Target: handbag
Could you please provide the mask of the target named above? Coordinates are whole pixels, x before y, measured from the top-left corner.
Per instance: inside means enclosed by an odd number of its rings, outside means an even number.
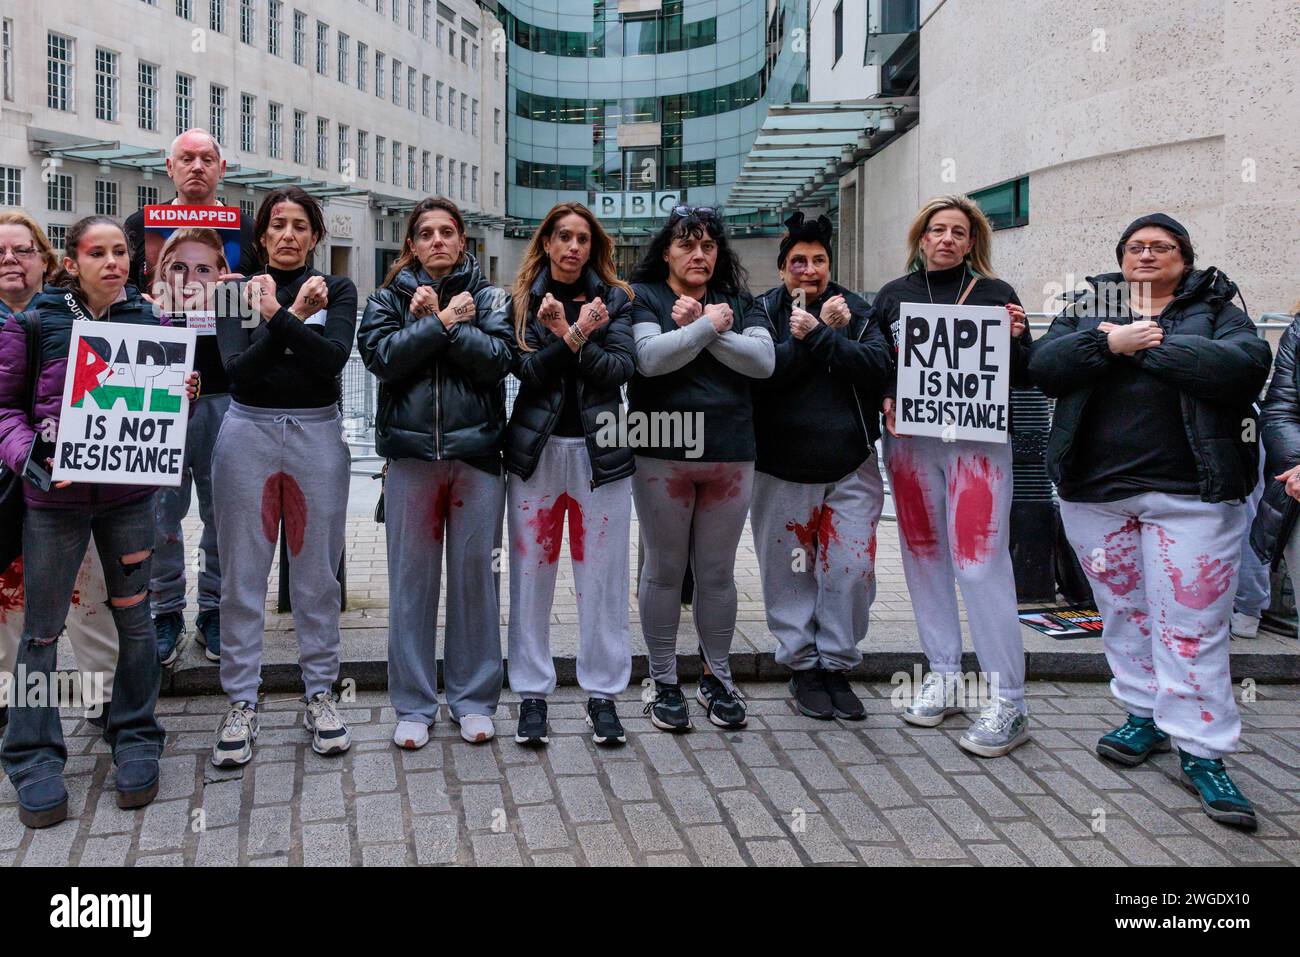
[[[376,506],[374,516],[374,521],[379,524],[385,524],[385,490],[386,478],[388,466],[387,460],[379,473],[376,474],[371,478],[380,480],[381,484],[380,494]]]
[[[14,472],[5,465],[0,463],[0,573],[4,572],[22,553],[22,533],[24,513],[24,492],[22,475]],[[34,415],[39,367],[41,323],[39,313],[32,310],[27,328],[27,368],[29,388],[28,413]]]

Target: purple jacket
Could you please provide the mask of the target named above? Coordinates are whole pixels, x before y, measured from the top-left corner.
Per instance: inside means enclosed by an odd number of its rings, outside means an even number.
[[[48,419],[59,421],[71,333],[71,325],[75,318],[88,318],[90,313],[72,290],[47,285],[22,313],[0,315],[0,417],[0,460],[16,473],[21,475],[36,437],[36,424]],[[44,492],[28,481],[24,485],[24,500],[30,508],[69,509],[133,503],[154,494],[155,487],[74,482],[68,487]],[[134,287],[127,286],[125,299],[111,305],[100,321],[153,325],[165,324],[155,315],[152,305],[140,297]],[[32,311],[39,311],[41,326],[39,350],[39,375],[36,386],[34,416],[27,409],[31,389],[28,381],[27,338]]]

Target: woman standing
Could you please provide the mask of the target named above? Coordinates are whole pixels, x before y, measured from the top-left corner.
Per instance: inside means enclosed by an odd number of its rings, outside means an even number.
[[[338,712],[332,689],[339,673],[341,596],[337,573],[343,552],[351,459],[341,434],[339,377],[351,352],[356,324],[356,289],[346,276],[327,276],[310,266],[312,253],[326,231],[319,202],[297,186],[273,190],[258,210],[253,235],[266,268],[246,281],[245,292],[255,311],[255,323],[221,321],[217,330],[221,356],[230,381],[232,400],[213,449],[212,478],[218,545],[224,568],[220,600],[222,685],[231,705],[218,730],[211,761],[219,767],[247,764],[258,732],[257,710],[267,581],[280,531],[284,525],[294,623],[307,699],[304,720],[317,754],[341,754],[351,746],[350,734]]]
[[[985,757],[1001,756],[1029,740],[1024,688],[1025,661],[1008,537],[1012,490],[1012,445],[915,436],[901,437],[895,432],[894,398],[888,396],[882,402],[887,431],[883,448],[897,513],[904,570],[930,671],[902,716],[909,723],[930,728],[963,709],[962,641],[954,578],[960,584],[972,640],[983,676],[991,690],[990,701],[958,742],[967,751]],[[1005,307],[1011,322],[1011,386],[1026,386],[1030,340],[1024,314],[1012,286],[994,277],[990,261],[991,227],[979,207],[965,195],[932,198],[918,213],[908,231],[909,274],[884,285],[873,304],[878,323],[896,353],[900,338],[900,303],[911,302]]]
[[[576,676],[588,694],[587,717],[596,744],[615,745],[627,742],[614,702],[627,685],[631,667],[628,610],[632,450],[611,437],[621,404],[620,388],[634,374],[635,358],[630,319],[630,288],[615,276],[611,241],[591,212],[579,202],[555,205],[534,234],[517,277],[513,297],[517,357],[514,370],[521,383],[505,439],[510,549],[509,673],[511,689],[522,696],[516,742],[529,745],[548,744],[546,697],[555,690],[556,678],[549,642],[550,617],[566,516],[578,606],[579,640]]]
[[[104,722],[103,708],[111,697],[111,686],[117,655],[117,632],[106,606],[108,598],[102,566],[92,538],[92,547],[88,547],[77,576],[67,622],[67,630],[82,677],[82,694],[89,711],[96,712],[91,720],[102,729]],[[0,327],[11,316],[25,311],[39,293],[45,280],[55,273],[58,260],[46,236],[35,221],[21,210],[0,211]],[[23,560],[20,554],[7,568],[0,568],[0,681],[12,673],[23,629],[24,609]],[[0,736],[8,719],[7,698],[0,698]]]
[[[1214,821],[1254,829],[1254,809],[1227,775],[1222,758],[1236,750],[1241,729],[1229,668],[1229,625],[1242,539],[1246,532],[1246,499],[1258,478],[1253,404],[1267,376],[1272,354],[1245,313],[1231,303],[1237,287],[1216,269],[1194,270],[1194,250],[1186,228],[1165,214],[1140,217],[1124,231],[1114,251],[1122,272],[1091,277],[1085,290],[1061,313],[1035,350],[1030,369],[1037,385],[1057,400],[1047,452],[1049,474],[1058,487],[1063,524],[1092,586],[1104,624],[1103,637],[1115,695],[1128,712],[1126,724],[1099,739],[1098,754],[1131,767],[1173,744],[1179,748],[1183,783],[1199,795],[1203,809]]]
[[[1264,490],[1251,531],[1251,546],[1259,561],[1274,568],[1284,557],[1295,595],[1300,592],[1300,524],[1296,519],[1300,514],[1300,430],[1300,366],[1296,360],[1297,345],[1300,341],[1300,301],[1293,308],[1295,317],[1279,342],[1274,371],[1261,415],[1261,437],[1266,450],[1265,475],[1273,478],[1264,482]]]
[[[384,497],[390,583],[389,688],[397,719],[393,742],[403,748],[422,748],[437,714],[437,614],[444,547],[448,572],[443,679],[451,717],[467,742],[480,743],[491,739],[503,678],[494,552],[499,546],[505,493],[500,450],[505,426],[504,380],[513,362],[513,333],[508,314],[509,296],[484,277],[475,258],[466,251],[465,222],[456,204],[440,196],[418,202],[408,218],[402,252],[379,289],[369,298],[359,337],[361,357],[380,382],[375,449],[388,460]]]
[[[24,581],[26,616],[14,670],[43,676],[53,688],[58,638],[67,617],[79,571],[92,536],[102,564],[119,645],[105,735],[113,753],[118,806],[124,808],[143,807],[156,797],[164,731],[154,716],[160,673],[147,599],[153,534],[153,487],[61,482],[50,484],[34,477],[29,466],[49,470],[52,459],[32,460],[39,438],[57,429],[73,320],[159,325],[153,309],[126,280],[129,263],[126,239],[121,227],[108,216],[90,216],[70,226],[62,269],[24,313],[8,315],[0,335],[0,457],[13,472],[26,476],[23,541],[41,544],[26,551]],[[67,755],[57,705],[29,706],[20,698],[12,704],[0,759],[18,795],[20,820],[29,827],[47,827],[66,819],[68,796],[61,777]],[[27,372],[27,338],[36,322],[40,324],[38,351],[40,374],[33,391]],[[192,401],[197,395],[197,376],[191,373],[186,384]]]
[[[751,498],[755,449],[750,381],[770,376],[776,363],[771,328],[750,312],[744,271],[728,243],[722,220],[713,208],[678,206],[652,241],[633,275],[633,326],[638,370],[629,387],[630,422],[653,437],[637,448],[633,494],[646,556],[639,587],[640,614],[656,695],[646,708],[655,727],[672,732],[689,730],[689,711],[678,681],[676,656],[682,585],[689,561],[696,582],[692,607],[704,670],[696,695],[713,724],[734,729],[746,725],[746,710],[731,678],[729,656],[736,618],[735,555]]]

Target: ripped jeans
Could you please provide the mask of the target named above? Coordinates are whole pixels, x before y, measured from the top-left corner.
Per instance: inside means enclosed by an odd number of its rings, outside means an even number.
[[[129,504],[71,509],[26,509],[24,522],[26,618],[15,664],[15,684],[0,762],[16,789],[61,774],[67,756],[59,713],[61,689],[56,673],[57,640],[68,614],[79,569],[92,535],[103,565],[109,605],[119,635],[119,649],[105,734],[118,767],[131,759],[158,759],[164,746],[164,731],[154,715],[161,675],[148,600],[154,530],[153,496]]]

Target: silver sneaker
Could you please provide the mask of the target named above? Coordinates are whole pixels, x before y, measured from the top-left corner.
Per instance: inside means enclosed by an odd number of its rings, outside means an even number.
[[[960,713],[964,710],[958,703],[958,688],[961,676],[954,674],[945,675],[932,670],[926,675],[918,692],[910,705],[903,709],[902,716],[905,721],[911,724],[924,727],[934,727],[939,725],[947,716]]]
[[[259,724],[258,714],[249,702],[239,701],[234,703],[224,717],[217,731],[217,738],[212,750],[211,761],[214,766],[222,768],[240,766],[248,763],[252,755],[252,746],[257,737]]]
[[[984,757],[997,757],[1005,755],[1017,747],[1029,741],[1028,719],[1009,698],[998,697],[991,702],[959,740],[959,746],[969,752]]]
[[[304,727],[313,733],[312,747],[315,752],[322,755],[340,754],[348,750],[351,744],[350,733],[338,712],[336,703],[331,693],[322,691],[308,700],[304,717]]]

